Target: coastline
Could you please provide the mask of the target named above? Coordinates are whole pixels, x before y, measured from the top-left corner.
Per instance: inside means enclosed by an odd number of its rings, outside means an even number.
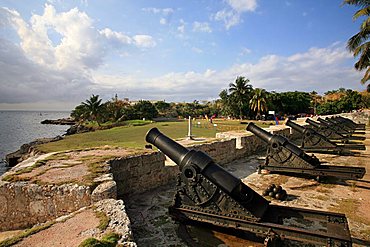
[[[0,146],[0,175],[4,173],[11,168],[6,159],[6,156],[19,150],[24,144],[28,144],[37,140],[38,139],[53,138],[64,135],[68,127],[67,125],[52,125],[42,124],[40,123],[46,119],[60,119],[69,118],[70,114],[70,111],[15,111],[0,110],[0,125],[2,128],[0,131],[0,137],[1,141]]]

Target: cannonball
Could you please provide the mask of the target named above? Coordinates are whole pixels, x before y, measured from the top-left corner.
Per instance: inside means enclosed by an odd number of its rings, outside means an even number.
[[[270,184],[267,188],[267,190],[272,191],[273,191],[274,187],[275,189],[275,184]]]
[[[273,188],[273,192],[275,193],[278,193],[282,191],[282,187],[280,186],[275,186],[277,187]]]
[[[276,196],[275,195],[275,193],[273,192],[269,192],[269,196],[272,197]]]
[[[282,194],[282,196],[280,200],[284,201],[285,199],[286,201],[287,196],[287,192],[284,190],[283,189],[280,193]]]
[[[270,191],[267,189],[265,190],[264,190],[262,194],[263,196],[267,196],[268,195]]]
[[[276,199],[278,200],[282,200],[282,199],[284,195],[283,193],[282,195],[281,191],[279,194],[278,192],[275,196]]]

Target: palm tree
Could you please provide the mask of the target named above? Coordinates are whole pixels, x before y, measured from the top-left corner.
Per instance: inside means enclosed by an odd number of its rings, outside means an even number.
[[[235,83],[230,83],[229,86],[229,90],[231,94],[235,99],[238,107],[240,120],[243,116],[243,110],[244,106],[248,103],[250,95],[250,94],[253,89],[252,85],[248,84],[250,80],[245,78],[245,77],[240,76],[236,78]]]
[[[265,89],[257,88],[253,91],[252,97],[249,102],[251,110],[256,111],[257,111],[256,119],[260,119],[261,115],[261,111],[267,111],[267,101],[266,103],[267,94]]]
[[[347,48],[352,52],[355,57],[359,56],[358,60],[355,64],[355,68],[360,71],[366,69],[365,74],[361,80],[361,83],[364,84],[370,79],[370,43],[368,39],[370,35],[370,0],[344,0],[343,4],[348,4],[357,6],[361,8],[353,16],[353,21],[361,17],[365,17],[365,18],[360,27],[360,31],[349,39],[347,43]]]
[[[87,113],[86,111],[87,116],[90,120],[94,120],[97,121],[97,122],[100,127],[99,117],[103,105],[101,103],[102,99],[99,99],[99,95],[96,95],[92,94],[92,96],[84,102],[81,102],[81,104],[85,106]]]

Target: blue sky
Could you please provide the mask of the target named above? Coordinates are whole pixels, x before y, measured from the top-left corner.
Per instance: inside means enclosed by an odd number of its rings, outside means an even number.
[[[0,80],[0,109],[71,109],[92,94],[98,94],[105,100],[112,98],[116,93],[121,98],[175,101],[212,100],[238,76],[249,78],[253,87],[262,87],[269,91],[316,91],[321,93],[342,87],[363,91],[366,87],[360,84],[362,74],[352,69],[355,60],[345,47],[347,40],[359,29],[360,21],[354,22],[351,17],[357,8],[346,5],[341,7],[342,1],[331,0],[311,1],[213,0],[175,0],[146,1],[142,0],[70,1],[53,0],[45,1],[0,1]]]

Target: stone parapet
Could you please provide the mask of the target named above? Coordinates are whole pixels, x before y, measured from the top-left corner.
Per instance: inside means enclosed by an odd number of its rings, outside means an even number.
[[[131,193],[139,193],[158,186],[166,184],[175,178],[179,171],[178,166],[165,165],[165,157],[160,151],[147,154],[118,158],[110,161],[111,171],[113,173],[113,177],[117,185],[117,192],[118,196]]]
[[[20,229],[30,227],[36,224],[44,222],[75,211],[83,207],[91,204],[91,193],[89,187],[70,184],[66,184],[58,186],[52,185],[47,185],[43,186],[35,184],[30,184],[26,182],[8,182],[0,181],[0,200],[1,204],[0,211],[0,231]]]

